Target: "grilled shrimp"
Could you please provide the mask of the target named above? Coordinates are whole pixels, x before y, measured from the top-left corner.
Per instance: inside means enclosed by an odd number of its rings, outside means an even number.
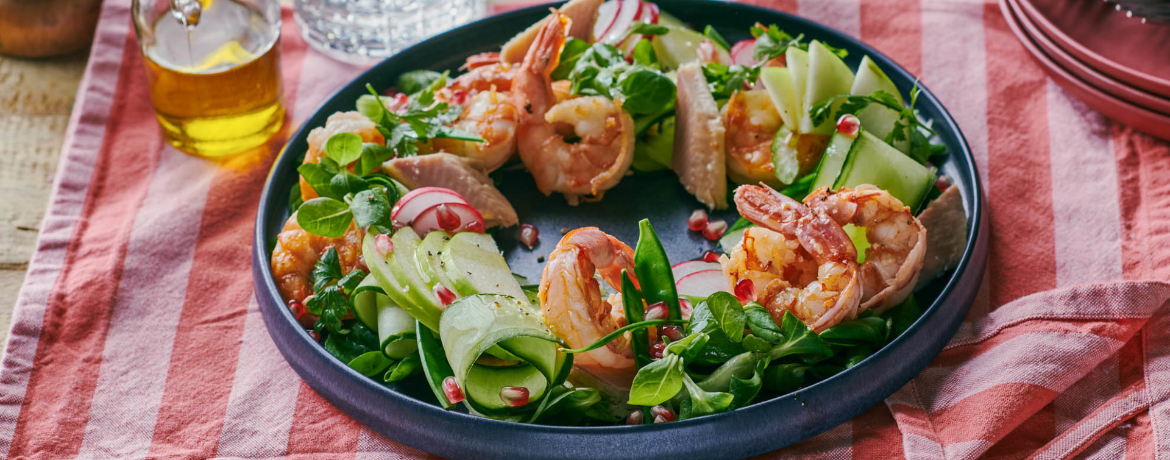
[[[565,15],[557,14],[541,28],[513,82],[512,97],[521,119],[517,130],[519,155],[542,192],[548,195],[554,192],[563,193],[571,205],[575,205],[581,195],[596,195],[616,185],[628,170],[633,158],[634,126],[632,118],[622,110],[620,102],[597,96],[571,98],[558,103],[558,96],[552,85],[550,74],[558,63],[569,21]],[[579,139],[571,144],[564,139],[570,134]]]
[[[723,119],[725,131],[726,166],[729,177],[734,181],[741,184],[754,184],[762,182],[776,188],[781,185],[775,176],[771,148],[773,141],[783,122],[779,114],[766,90],[747,90],[734,93],[729,100],[723,110]]]
[[[467,100],[459,116],[450,126],[477,134],[485,141],[478,142],[443,138],[431,140],[434,150],[449,152],[467,159],[478,169],[484,172],[491,172],[505,163],[516,151],[516,131],[518,119],[518,113],[508,93],[490,90],[474,94]]]
[[[297,214],[293,213],[278,236],[271,260],[271,267],[279,289],[284,299],[303,301],[313,293],[312,271],[319,258],[330,248],[336,249],[343,275],[362,265],[361,256],[361,244],[364,232],[352,222],[344,235],[338,238],[329,238],[312,234],[302,229],[296,220]]]
[[[572,348],[584,347],[625,325],[626,321],[621,305],[609,302],[603,297],[595,273],[612,287],[620,290],[620,273],[623,268],[633,273],[633,251],[629,246],[593,227],[575,229],[564,236],[550,255],[542,276],[538,293],[545,320],[552,331]],[[636,370],[627,335],[598,349],[575,355],[573,366],[614,387],[628,389]]]
[[[744,185],[736,189],[735,200],[739,212],[748,220],[760,226],[746,230],[743,238],[721,262],[730,286],[734,287],[743,280],[750,280],[758,294],[756,300],[763,304],[777,322],[781,321],[785,312],[790,312],[816,332],[857,317],[862,291],[855,247],[841,226],[828,217],[814,212],[804,205],[769,188]]]
[[[903,203],[888,192],[872,185],[864,184],[851,189],[843,188],[834,193],[826,188],[816,190],[805,199],[805,203],[815,212],[826,215],[841,225],[852,224],[866,229],[866,236],[871,246],[866,252],[866,261],[860,267],[863,292],[861,309],[871,308],[880,313],[904,300],[912,292],[923,264],[926,250],[926,230],[921,223]]]
[[[506,92],[510,91],[516,70],[515,66],[509,63],[500,63],[498,53],[491,52],[479,54],[469,57],[461,68],[467,70],[467,72],[453,79],[445,90],[453,92],[460,91],[465,91],[472,94],[484,91],[499,91]]]
[[[340,112],[330,115],[324,127],[315,128],[308,135],[309,148],[304,159],[303,163],[318,163],[326,142],[333,135],[344,132],[350,132],[360,135],[363,142],[374,143],[384,143],[385,139],[377,129],[375,124],[365,116],[355,111]],[[302,199],[307,201],[318,196],[305,179],[301,176],[300,185]]]

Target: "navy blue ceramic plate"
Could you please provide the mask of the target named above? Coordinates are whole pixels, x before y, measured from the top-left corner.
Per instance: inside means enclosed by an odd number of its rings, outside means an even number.
[[[987,257],[987,232],[983,197],[971,151],[953,119],[929,90],[922,91],[917,108],[932,124],[951,155],[941,168],[961,191],[968,216],[968,244],[959,267],[918,294],[920,305],[931,305],[911,329],[855,367],[799,391],[726,413],[658,425],[598,427],[555,427],[502,422],[439,408],[422,379],[389,388],[361,375],[330,355],[307,335],[284,305],[271,276],[268,249],[288,217],[286,196],[298,179],[296,169],[306,152],[308,131],[323,125],[330,113],[352,110],[367,82],[380,90],[392,85],[399,73],[420,68],[455,71],[468,55],[497,50],[508,38],[548,14],[545,5],[488,18],[429,39],[377,65],[337,92],[300,128],[270,172],[259,207],[253,252],[255,290],[268,330],[287,361],[306,382],[332,404],[370,428],[400,442],[437,455],[464,458],[616,459],[621,458],[738,458],[766,452],[806,439],[857,415],[881,401],[915,376],[944,346],[964,317],[978,289]],[[518,247],[515,227],[497,233],[500,246],[514,271],[538,280],[543,266],[536,259],[551,252],[563,229],[594,225],[628,243],[637,241],[637,220],[650,218],[674,262],[693,259],[714,245],[682,225],[689,213],[702,206],[684,191],[671,171],[627,177],[600,201],[569,208],[561,196],[541,196],[526,171],[512,171],[499,177],[502,192],[510,199],[523,222],[536,224],[544,237],[534,252]],[[662,8],[687,23],[714,26],[733,42],[747,37],[748,28],[756,22],[776,23],[784,30],[849,50],[848,64],[856,68],[862,56],[868,55],[887,73],[905,96],[912,89],[915,77],[872,48],[836,30],[788,14],[741,4],[691,0],[663,1]],[[736,217],[733,211],[721,217],[733,222]]]

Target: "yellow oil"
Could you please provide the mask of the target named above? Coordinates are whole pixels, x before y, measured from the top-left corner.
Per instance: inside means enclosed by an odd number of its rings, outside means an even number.
[[[263,144],[282,127],[284,115],[282,99],[279,45],[279,23],[266,20],[260,12],[233,0],[201,0],[201,12],[189,21],[166,13],[153,22],[150,33],[141,33],[152,102],[166,140],[179,150],[204,157],[219,157],[243,151]]]

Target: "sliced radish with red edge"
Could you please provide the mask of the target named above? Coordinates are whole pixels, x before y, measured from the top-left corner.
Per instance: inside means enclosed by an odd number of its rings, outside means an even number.
[[[721,270],[704,270],[698,272],[692,273],[681,278],[676,284],[677,291],[679,295],[683,295],[699,297],[706,297],[718,291],[728,291],[726,278]]]
[[[621,41],[630,27],[638,17],[641,7],[641,0],[622,0],[622,3],[613,22],[604,35],[604,36],[597,40],[602,43],[615,44]]]
[[[484,220],[481,214],[473,207],[464,203],[439,203],[425,210],[416,217],[410,224],[413,229],[420,237],[434,230],[441,230],[455,233],[484,228]],[[458,225],[452,227],[449,223],[446,230],[440,221],[440,213],[453,213],[458,220]]]
[[[757,63],[753,56],[754,50],[755,40],[743,40],[733,45],[730,51],[730,54],[733,64],[737,64],[745,66],[752,66]]]
[[[721,270],[721,265],[718,263],[707,262],[702,260],[692,260],[678,263],[672,267],[672,270],[676,283],[684,277],[697,272],[709,270]]]
[[[600,5],[598,12],[598,16],[594,26],[593,35],[594,39],[599,39],[605,35],[611,28],[619,13],[623,2],[622,0],[611,0]]]
[[[438,204],[449,203],[468,205],[467,201],[460,195],[452,190],[438,187],[422,187],[409,192],[400,199],[392,208],[391,217],[396,224],[403,226],[411,224],[421,212]]]

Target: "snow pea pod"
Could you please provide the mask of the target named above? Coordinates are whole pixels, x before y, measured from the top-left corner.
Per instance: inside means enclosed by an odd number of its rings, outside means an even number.
[[[642,297],[626,270],[621,270],[622,281],[621,291],[626,321],[631,324],[640,322],[644,320],[644,306]],[[651,359],[649,349],[649,337],[647,329],[636,329],[631,331],[631,348],[633,349],[636,366],[638,368],[650,363]]]
[[[449,401],[443,389],[443,381],[448,377],[453,377],[454,373],[448,361],[442,346],[430,328],[416,321],[416,333],[420,355],[422,359],[423,374],[441,406],[447,409],[453,408],[455,404]]]
[[[681,310],[672,270],[669,260],[663,247],[648,219],[644,219],[639,222],[640,233],[634,256],[635,266],[634,270],[643,296],[647,304],[652,304],[663,301],[668,307],[668,319],[681,320]]]

